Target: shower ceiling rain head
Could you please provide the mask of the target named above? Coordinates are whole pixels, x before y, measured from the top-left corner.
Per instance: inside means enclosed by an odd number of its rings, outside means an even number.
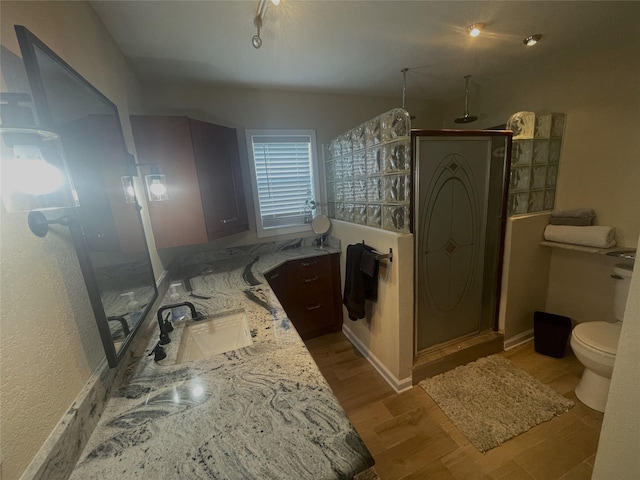
[[[464,112],[463,116],[458,117],[453,121],[456,123],[470,123],[475,121],[479,118],[476,116],[469,115],[468,103],[469,89],[469,79],[472,75],[465,75],[465,105]]]

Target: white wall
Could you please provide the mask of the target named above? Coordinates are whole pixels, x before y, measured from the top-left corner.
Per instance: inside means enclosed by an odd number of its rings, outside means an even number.
[[[508,218],[505,236],[505,245],[500,304],[499,329],[503,332],[506,346],[510,347],[510,343],[531,338],[533,323],[533,315],[536,310],[544,311],[547,299],[547,290],[551,253],[550,249],[540,245],[544,228],[548,222],[549,213],[521,216]]]
[[[2,206],[1,211],[0,358],[1,382],[0,441],[2,452],[1,478],[17,479],[104,358],[104,352],[75,252],[66,227],[53,227],[45,239],[34,236],[27,227],[26,213],[7,213]],[[89,5],[84,2],[11,2],[2,0],[1,5],[1,41],[3,48],[3,68],[9,65],[8,71],[2,71],[2,91],[16,90],[16,82],[24,82],[24,72],[15,70],[16,65],[22,70],[19,50],[13,24],[23,24],[110,99],[118,105],[127,143],[131,152],[133,144],[129,125],[125,76],[126,66],[121,52]],[[159,258],[153,251],[152,258],[157,275],[163,271]]]
[[[343,254],[341,256],[341,279],[343,287],[346,270],[346,245],[364,242],[383,254],[393,250],[393,262],[381,261],[378,285],[378,301],[366,303],[366,318],[353,321],[349,319],[347,311],[343,306],[343,313],[345,333],[360,347],[364,347],[364,354],[370,357],[372,362],[392,385],[398,390],[411,386],[411,369],[413,362],[413,328],[413,282],[414,263],[413,250],[413,235],[390,232],[340,221],[332,220],[331,235],[341,238]]]
[[[603,422],[592,479],[597,480],[636,480],[640,475],[640,408],[640,334],[640,268],[636,268],[632,277],[611,385]],[[640,251],[640,240],[637,247]]]
[[[548,311],[568,316],[578,323],[590,321],[615,321],[613,313],[613,303],[615,280],[610,277],[616,264],[630,262],[613,257],[566,250],[554,249],[552,255],[552,260],[550,269],[546,307]]]

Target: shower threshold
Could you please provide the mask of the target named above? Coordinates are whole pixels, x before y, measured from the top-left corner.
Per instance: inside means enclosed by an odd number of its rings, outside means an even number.
[[[498,353],[504,350],[503,334],[490,330],[486,330],[481,332],[465,336],[433,346],[418,353],[414,359],[412,371],[412,385],[417,385],[419,381],[423,380],[476,360],[482,357]]]

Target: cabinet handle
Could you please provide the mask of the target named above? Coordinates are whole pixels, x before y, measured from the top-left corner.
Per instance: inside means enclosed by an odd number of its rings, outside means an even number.
[[[270,281],[271,280],[276,278],[281,274],[278,272],[276,273],[275,273],[269,276]]]
[[[236,216],[232,217],[230,217],[221,219],[220,222],[223,224],[233,223],[238,221],[238,217]]]
[[[312,311],[321,308],[321,305],[319,304],[318,304],[311,306],[307,306],[305,309],[308,311]]]
[[[305,283],[309,283],[317,281],[319,278],[319,276],[317,274],[316,276],[308,278],[304,278],[303,281]]]
[[[301,266],[306,267],[311,266],[317,264],[317,261],[315,260],[310,262],[305,262],[303,261],[301,262]]]
[[[619,280],[623,279],[623,277],[617,274],[610,274],[610,277],[614,279]]]

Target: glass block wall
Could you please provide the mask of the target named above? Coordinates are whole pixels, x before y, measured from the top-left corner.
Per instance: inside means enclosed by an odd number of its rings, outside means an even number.
[[[560,113],[548,113],[518,112],[509,118],[506,128],[513,131],[513,138],[510,181],[508,203],[508,215],[516,215],[554,209],[556,186],[566,114]]]
[[[328,217],[349,222],[397,232],[409,232],[411,188],[410,116],[406,110],[398,108],[391,110],[360,125],[333,139],[329,144],[325,165],[327,187]]]

